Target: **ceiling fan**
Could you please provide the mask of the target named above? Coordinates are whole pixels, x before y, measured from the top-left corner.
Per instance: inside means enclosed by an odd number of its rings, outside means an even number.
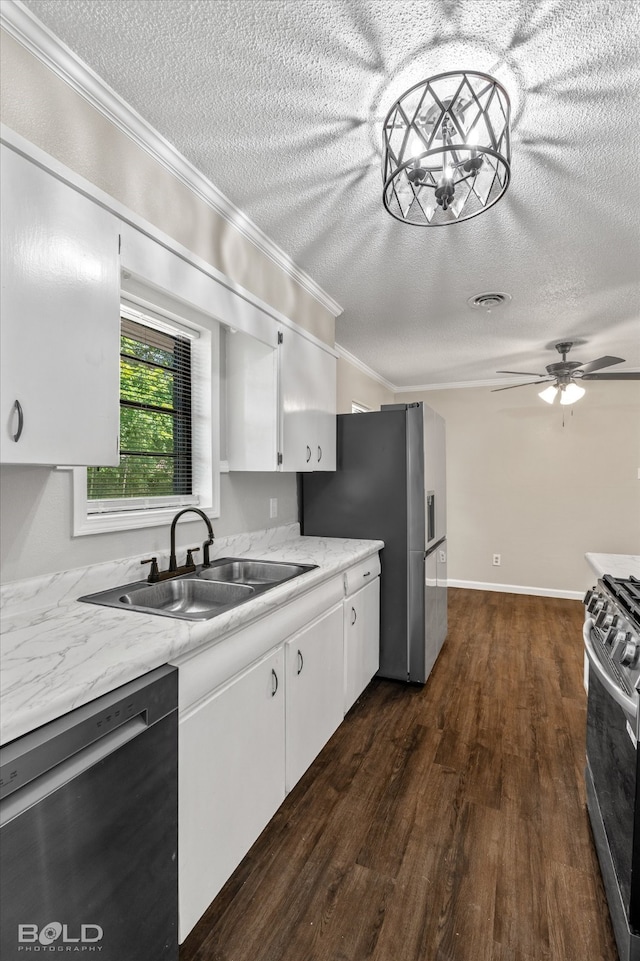
[[[553,382],[550,386],[539,393],[540,397],[548,403],[553,403],[558,393],[560,394],[560,403],[564,405],[573,403],[582,397],[586,391],[576,382],[583,380],[640,380],[640,372],[631,371],[596,373],[604,368],[625,362],[623,358],[606,355],[588,363],[567,360],[567,355],[573,346],[573,342],[562,342],[555,345],[556,350],[561,354],[563,360],[546,366],[546,375],[529,372],[497,371],[502,374],[530,375],[541,379],[534,381],[497,388],[493,391],[512,389],[518,387]]]

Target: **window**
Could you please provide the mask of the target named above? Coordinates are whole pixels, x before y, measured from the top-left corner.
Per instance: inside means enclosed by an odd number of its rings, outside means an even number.
[[[74,535],[126,530],[167,524],[179,508],[197,505],[212,516],[219,516],[219,430],[213,426],[219,415],[219,325],[213,318],[152,291],[163,306],[143,302],[129,293],[121,308],[120,373],[120,466],[74,468]]]
[[[131,503],[133,499],[192,494],[191,363],[191,338],[163,331],[123,316],[121,323],[120,372],[120,465],[116,467],[94,467],[87,470],[88,511],[109,509],[109,502],[118,499],[118,509],[126,509],[127,505],[139,508],[139,503]]]

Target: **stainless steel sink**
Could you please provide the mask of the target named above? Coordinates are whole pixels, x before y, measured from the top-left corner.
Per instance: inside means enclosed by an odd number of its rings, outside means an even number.
[[[133,590],[120,596],[119,600],[121,604],[189,618],[208,618],[247,599],[255,593],[252,587],[238,584],[202,581],[195,578],[169,580]]]
[[[205,580],[248,584],[255,587],[266,586],[273,586],[299,575],[310,569],[308,565],[301,565],[267,561],[257,561],[241,559],[224,558],[219,561],[214,561],[211,567],[201,570],[198,576]]]
[[[80,597],[83,602],[191,620],[206,620],[244,603],[284,582],[314,569],[317,565],[304,565],[270,561],[258,561],[242,558],[222,558],[215,561],[208,568],[197,567],[195,572],[150,584],[145,580]]]

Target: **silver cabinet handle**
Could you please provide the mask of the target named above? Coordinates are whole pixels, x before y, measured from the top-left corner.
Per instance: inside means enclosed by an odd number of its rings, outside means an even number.
[[[320,445],[319,444],[317,449],[318,451],[317,460],[319,464],[322,458],[322,449]]]
[[[271,695],[273,698],[276,694],[278,689],[278,677],[274,669],[272,669],[272,690]]]
[[[304,662],[302,654],[300,650],[299,649],[297,653],[298,657],[298,666],[297,673],[299,676],[302,671],[304,664]]]
[[[311,458],[311,448],[307,445],[306,449],[307,453],[306,461],[308,464]]]
[[[352,614],[353,616],[351,622],[351,626],[352,626],[356,623],[357,617],[356,611],[354,607],[352,607]]]
[[[14,410],[17,414],[18,420],[17,430],[13,435],[13,439],[16,443],[19,441],[23,431],[24,421],[24,416],[22,406],[17,398],[14,403]]]

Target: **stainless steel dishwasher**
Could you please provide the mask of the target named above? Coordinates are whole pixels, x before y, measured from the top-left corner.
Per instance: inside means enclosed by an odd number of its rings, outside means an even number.
[[[178,956],[177,927],[177,669],[164,666],[0,748],[0,912],[2,919],[0,955],[4,961],[17,961],[34,952],[72,952],[74,956],[97,956],[106,961],[175,961]]]

